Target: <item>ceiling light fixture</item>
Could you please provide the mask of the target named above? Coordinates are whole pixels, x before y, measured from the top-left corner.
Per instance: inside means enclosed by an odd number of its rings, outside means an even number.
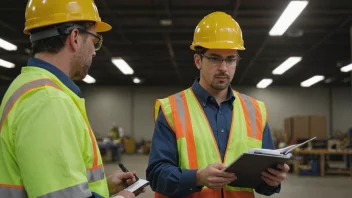
[[[303,87],[309,87],[325,79],[325,77],[321,75],[318,75],[314,76],[300,83],[302,84],[299,84]]]
[[[124,74],[127,75],[132,75],[134,72],[132,68],[121,58],[120,57],[116,57],[111,59],[113,64]]]
[[[290,57],[275,69],[274,69],[272,73],[275,75],[281,75],[291,68],[292,67],[302,60],[302,58],[300,57]]]
[[[307,5],[308,3],[308,1],[302,1],[298,0],[300,1],[291,1],[283,12],[269,33],[270,36],[282,36],[289,27],[295,20],[297,18]]]
[[[0,59],[0,66],[7,68],[14,68],[15,66],[15,64],[4,60],[2,59]]]
[[[138,78],[136,76],[134,79],[133,77],[133,82],[136,84],[138,84],[142,81]]]
[[[263,79],[258,83],[256,87],[259,88],[265,88],[269,86],[273,81],[272,79],[267,79],[265,78]]]
[[[89,84],[97,82],[96,81],[92,76],[88,75],[82,80],[85,82]]]
[[[171,26],[172,24],[172,20],[170,19],[161,19],[160,22],[161,25],[164,26]]]
[[[17,46],[11,43],[0,38],[0,47],[8,51],[15,51],[17,50]]]
[[[343,72],[348,72],[352,71],[352,63],[350,64],[349,64],[340,68],[340,71]]]

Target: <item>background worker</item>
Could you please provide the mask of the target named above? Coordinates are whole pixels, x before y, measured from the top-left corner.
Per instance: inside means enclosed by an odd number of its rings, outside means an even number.
[[[94,135],[87,118],[84,101],[80,96],[80,89],[74,84],[73,80],[82,80],[87,74],[93,58],[102,43],[102,37],[96,33],[109,31],[111,26],[101,21],[96,7],[93,0],[78,1],[74,0],[45,1],[39,0],[30,0],[27,5],[25,17],[26,19],[24,33],[30,35],[34,57],[29,59],[27,66],[22,68],[21,74],[13,81],[4,96],[0,110],[1,115],[0,136],[0,197],[12,198],[39,197],[43,198],[50,197],[107,197],[117,194],[126,198],[135,197],[133,193],[122,190],[126,187],[121,181],[127,179],[133,183],[135,172],[125,173],[117,171],[106,179],[101,158]]]
[[[196,66],[200,72],[200,78],[196,80],[190,88],[165,98],[156,101],[155,110],[155,125],[148,167],[146,171],[147,178],[151,183],[151,188],[156,192],[155,197],[186,197],[218,198],[223,197],[254,198],[254,190],[260,194],[271,195],[280,191],[280,184],[284,180],[289,169],[288,165],[282,164],[278,165],[279,170],[269,169],[261,174],[264,184],[255,189],[241,188],[234,188],[226,185],[237,178],[234,174],[222,172],[224,168],[241,154],[253,148],[261,148],[274,149],[270,131],[267,121],[267,114],[265,104],[250,97],[233,90],[230,85],[239,62],[238,50],[245,50],[240,27],[232,17],[222,12],[214,12],[203,18],[195,29],[194,38],[191,49],[195,51],[194,60]]]

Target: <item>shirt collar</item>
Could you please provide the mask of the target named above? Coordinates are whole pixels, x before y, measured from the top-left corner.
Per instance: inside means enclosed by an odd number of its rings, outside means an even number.
[[[195,80],[192,86],[192,89],[202,105],[205,106],[206,106],[210,99],[216,99],[206,91],[199,83],[199,78]],[[226,101],[233,105],[233,101],[235,100],[235,97],[233,93],[231,85],[229,85],[228,90],[227,98]]]
[[[43,60],[36,58],[32,57],[28,60],[27,64],[28,66],[32,66],[41,68],[46,70],[50,72],[54,75],[66,86],[78,96],[80,96],[81,92],[79,88],[74,82],[73,80],[69,78],[66,74],[59,69],[53,65]]]

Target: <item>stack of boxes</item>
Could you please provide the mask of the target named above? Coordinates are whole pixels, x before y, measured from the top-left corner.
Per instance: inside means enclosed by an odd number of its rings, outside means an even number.
[[[325,116],[315,115],[310,115],[306,116],[293,116],[285,119],[284,123],[285,133],[289,135],[291,142],[289,143],[293,143],[299,139],[308,139],[313,137],[317,137],[319,139],[327,139],[327,121]]]

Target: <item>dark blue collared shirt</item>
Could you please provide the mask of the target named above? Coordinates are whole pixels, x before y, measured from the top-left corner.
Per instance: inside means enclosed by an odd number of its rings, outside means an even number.
[[[155,191],[171,197],[180,198],[201,190],[201,188],[196,186],[196,174],[197,170],[190,170],[178,168],[178,155],[176,138],[175,134],[169,126],[162,111],[160,111],[155,124],[155,128],[153,136],[148,166],[146,172],[147,179],[151,182],[150,187]],[[197,79],[192,86],[192,88],[206,115],[215,137],[222,159],[223,159],[226,150],[229,134],[232,118],[233,102],[235,99],[231,86],[229,89],[227,99],[219,105],[218,104],[213,96],[211,96],[199,83]],[[269,126],[267,123],[263,133],[262,144],[262,148],[270,149],[274,149],[274,147]],[[263,185],[254,190],[258,193],[265,195],[271,195],[280,191],[280,186],[274,188],[267,185]]]
[[[33,66],[41,68],[46,70],[50,72],[56,76],[61,82],[77,95],[80,96],[81,92],[79,87],[75,84],[73,80],[62,71],[53,65],[43,60],[36,58],[32,57],[28,59],[27,65],[29,66]]]

